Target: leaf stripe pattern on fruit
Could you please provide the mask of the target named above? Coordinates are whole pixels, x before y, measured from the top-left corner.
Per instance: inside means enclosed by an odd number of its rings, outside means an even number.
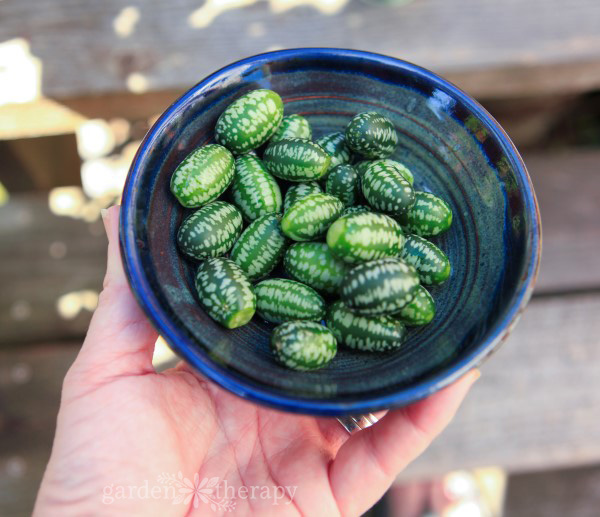
[[[394,168],[379,160],[371,163],[368,167],[362,179],[362,190],[365,197],[369,204],[376,210],[391,214],[400,214],[408,210],[414,204],[415,198],[415,194],[413,189],[409,182]]]
[[[326,366],[335,356],[337,352],[337,343],[335,337],[329,329],[315,322],[303,321],[291,321],[276,327],[271,336],[271,347],[280,362],[291,369],[302,371],[313,370]]]
[[[310,141],[296,138],[285,139],[268,146],[263,156],[263,160],[268,170],[276,177],[290,181],[296,181],[300,182],[316,180],[322,177],[328,169],[332,158],[318,145]]]
[[[255,292],[257,299],[257,313],[266,320],[273,323],[280,323],[292,320],[300,320],[319,321],[325,317],[325,303],[322,297],[312,288],[294,280],[274,278],[270,278],[259,283],[255,287]]]
[[[190,257],[197,259],[203,259],[209,257],[215,257],[226,253],[232,246],[242,231],[242,218],[238,209],[232,204],[222,201],[214,201],[193,213],[184,220],[178,231],[177,242],[180,250]]]
[[[312,132],[310,124],[306,118],[297,114],[292,114],[283,118],[279,127],[270,140],[270,143],[274,143],[284,139],[294,138],[298,138],[310,140],[312,137]]]
[[[341,290],[341,298],[345,305],[359,313],[367,315],[392,314],[398,311],[413,299],[415,291],[419,283],[419,277],[413,269],[397,259],[387,258],[360,264],[351,269],[344,277]]]
[[[317,139],[316,142],[325,152],[331,156],[331,161],[329,166],[329,170],[339,165],[350,163],[352,155],[350,150],[346,144],[344,132],[333,132],[325,135]]]
[[[335,256],[347,263],[353,264],[390,257],[395,257],[399,254],[403,241],[401,228],[397,222],[387,215],[363,211],[356,213],[342,216],[331,225],[327,233],[327,244]]]
[[[342,215],[348,215],[356,213],[371,212],[372,212],[372,208],[366,205],[353,205],[355,206],[350,206],[345,208]]]
[[[249,281],[241,269],[231,260],[220,257],[206,260],[200,264],[197,271],[195,283],[200,302],[209,316],[227,328],[235,328],[245,324],[252,318],[256,307],[256,298],[253,292]]]
[[[423,237],[436,236],[448,230],[452,223],[452,212],[449,205],[442,199],[428,192],[415,192],[415,202],[409,210],[398,219],[401,224],[409,233],[413,233]]]
[[[225,147],[215,144],[209,144],[192,151],[177,167],[171,178],[170,187],[172,193],[184,207],[197,208],[217,199],[228,187],[234,176],[234,160],[232,155]]]
[[[358,200],[361,192],[360,181],[358,174],[351,165],[342,164],[330,169],[326,181],[326,192],[340,199],[345,206],[351,206]]]
[[[284,234],[296,241],[307,241],[312,240],[324,234],[328,228],[340,215],[343,209],[343,205],[340,200],[327,194],[319,193],[315,193],[298,200],[285,212],[281,222],[281,226]]]
[[[367,158],[373,159],[378,158],[384,158],[390,155],[396,148],[398,141],[397,133],[393,124],[387,117],[375,112],[366,112],[355,115],[346,128],[345,136],[348,147],[353,151]]]
[[[338,342],[343,344],[350,348],[364,351],[381,352],[399,348],[406,337],[406,329],[403,323],[388,315],[370,316],[360,315],[344,305],[341,301],[337,301],[329,308],[326,319],[327,327],[332,331]]]
[[[284,201],[284,213],[288,210],[293,203],[302,198],[314,193],[322,193],[322,189],[317,182],[307,182],[293,185],[289,187],[286,193]]]
[[[321,242],[300,242],[294,244],[287,249],[284,258],[284,267],[287,273],[298,281],[310,286],[314,289],[331,294],[336,294],[340,287],[344,276],[348,268],[343,262],[335,258],[326,244]]]
[[[282,232],[280,226],[280,216],[273,214],[267,214],[254,221],[243,232],[234,245],[230,257],[243,270],[252,282],[263,278],[272,271],[284,255],[288,240]]]
[[[280,189],[276,180],[266,169],[258,157],[248,154],[237,158],[235,162],[235,173],[231,188],[234,202],[247,220],[252,221],[265,214],[280,212],[282,207],[282,198]]]
[[[434,244],[417,235],[411,234],[407,236],[406,242],[400,256],[406,262],[412,265],[416,269],[423,284],[430,285],[442,284],[450,275],[451,271],[451,266],[448,258],[444,252]]]
[[[430,293],[421,285],[418,288],[412,301],[407,304],[396,316],[407,325],[410,326],[424,325],[430,323],[433,319],[436,312],[435,303]]]
[[[215,135],[217,142],[223,145],[236,154],[241,154],[256,148],[266,142],[276,131],[283,118],[283,103],[279,95],[271,90],[258,89],[249,92],[236,100],[226,108],[217,121],[215,128]]]

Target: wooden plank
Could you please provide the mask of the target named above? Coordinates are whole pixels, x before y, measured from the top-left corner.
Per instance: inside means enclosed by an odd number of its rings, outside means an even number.
[[[600,188],[600,175],[597,170],[600,159],[600,152],[596,150],[580,151],[574,152],[567,150],[561,152],[529,154],[525,155],[525,160],[531,174],[540,206],[542,221],[543,246],[541,266],[536,293],[541,293],[596,289],[600,288],[600,270],[599,266],[600,248],[600,204],[597,199]]]
[[[78,350],[78,343],[42,345],[24,350],[0,351],[0,448],[0,515],[18,517],[31,515],[33,504],[50,452],[54,433],[63,377],[73,361]]]
[[[404,58],[443,73],[500,68],[505,70],[582,63],[597,64],[600,59],[600,4],[595,0],[571,0],[567,10],[560,0],[508,0],[501,2],[474,0],[421,0],[405,5],[386,5],[340,0],[336,2],[290,2],[283,0],[227,2],[207,1],[203,6],[192,0],[159,1],[113,0],[102,2],[80,2],[76,0],[38,0],[34,2],[5,0],[0,3],[0,41],[23,37],[30,43],[31,53],[42,60],[42,91],[47,96],[59,98],[114,92],[177,89],[190,86],[206,75],[232,61],[273,48],[293,48],[313,45],[360,48]],[[481,95],[488,86],[496,93],[500,87],[495,80],[478,76],[477,89]],[[597,86],[598,73],[594,73],[582,80],[585,88]],[[536,87],[556,80],[550,69],[544,81],[537,80]],[[525,75],[523,91],[532,91]],[[518,79],[509,89],[514,96]],[[558,78],[560,85],[568,84],[565,78]]]
[[[91,312],[84,308],[76,312],[77,299],[67,303],[70,307],[63,308],[63,316],[59,310],[59,301],[62,296],[83,291],[99,292],[102,284],[106,258],[106,239],[101,221],[87,223],[80,219],[55,215],[49,208],[47,195],[21,195],[12,197],[9,202],[0,208],[0,282],[2,289],[0,300],[0,343],[20,343],[81,337],[87,329]]]
[[[496,465],[514,472],[546,469],[600,462],[600,346],[600,295],[593,294],[537,298],[533,300],[513,334],[504,345],[482,368],[482,377],[475,385],[454,421],[433,446],[404,473],[401,478],[425,477],[456,469],[481,466]]]
[[[600,467],[595,466],[590,467],[515,475],[509,478],[504,508],[505,514],[509,517],[597,517],[600,506]]]

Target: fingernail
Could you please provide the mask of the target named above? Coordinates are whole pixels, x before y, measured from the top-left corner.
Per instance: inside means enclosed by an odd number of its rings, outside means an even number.
[[[477,381],[481,376],[481,371],[478,369],[473,369],[472,371],[473,379],[472,383],[473,382]]]

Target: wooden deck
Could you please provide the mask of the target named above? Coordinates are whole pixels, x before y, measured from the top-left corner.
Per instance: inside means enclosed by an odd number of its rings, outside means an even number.
[[[597,168],[600,152],[526,156],[540,202],[544,228],[544,250],[539,281],[534,297],[513,335],[483,368],[483,374],[453,424],[423,457],[402,474],[402,479],[423,477],[469,466],[501,465],[512,472],[600,462],[600,348],[599,344],[600,276],[596,261],[600,253],[600,205],[596,202],[600,184]],[[86,309],[68,321],[57,313],[56,300],[68,292],[100,289],[105,258],[105,240],[96,223],[90,224],[50,214],[41,196],[21,196],[0,209],[0,238],[4,244],[0,249],[0,282],[4,287],[0,305],[2,334],[0,347],[0,379],[3,420],[0,429],[0,492],[13,495],[0,498],[0,514],[10,514],[10,508],[23,508],[32,498],[49,452],[62,376],[77,353],[79,340],[86,327],[90,314]],[[64,242],[67,250],[62,258],[49,255],[52,244]],[[33,341],[47,344],[30,348],[17,345]],[[27,311],[19,303],[26,300],[30,306]],[[31,257],[25,265],[21,257]]]

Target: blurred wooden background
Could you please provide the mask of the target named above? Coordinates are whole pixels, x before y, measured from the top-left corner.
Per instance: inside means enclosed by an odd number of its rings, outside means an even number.
[[[186,89],[220,66],[252,54],[278,48],[317,46],[359,48],[403,58],[439,72],[479,99],[498,119],[521,148],[535,184],[543,218],[544,248],[540,278],[533,300],[512,337],[483,370],[483,376],[449,430],[402,477],[408,479],[442,474],[451,469],[495,465],[517,472],[600,463],[600,242],[600,1],[508,0],[415,0],[407,5],[339,0],[186,0],[158,1],[1,0],[0,5],[0,203],[0,446],[0,515],[28,515],[49,452],[62,377],[75,356],[95,304],[104,271],[106,241],[98,217],[99,209],[116,198],[136,146],[156,115]],[[515,502],[510,515],[520,515]]]

